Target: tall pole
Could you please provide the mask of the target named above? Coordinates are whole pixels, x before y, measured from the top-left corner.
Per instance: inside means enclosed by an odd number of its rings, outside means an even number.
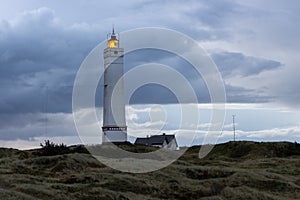
[[[45,107],[44,111],[45,117],[44,115],[45,119],[44,118],[45,122],[45,138],[47,138],[48,132],[48,113],[47,115],[48,111],[48,105],[49,97],[48,90],[48,86],[46,86],[45,91]]]
[[[235,123],[235,115],[232,115],[233,119],[233,128],[234,140],[235,142],[235,130],[236,132]]]

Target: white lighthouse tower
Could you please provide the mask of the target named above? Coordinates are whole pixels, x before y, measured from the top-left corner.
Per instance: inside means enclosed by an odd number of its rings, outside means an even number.
[[[124,89],[123,70],[123,63],[124,49],[119,47],[119,41],[114,32],[114,27],[109,40],[108,41],[107,46],[104,50],[104,66],[105,70],[104,75],[104,92],[103,113],[102,142],[122,142],[127,141],[127,129],[125,117]],[[114,92],[113,101],[112,105],[112,95]],[[119,84],[115,87],[117,82]]]

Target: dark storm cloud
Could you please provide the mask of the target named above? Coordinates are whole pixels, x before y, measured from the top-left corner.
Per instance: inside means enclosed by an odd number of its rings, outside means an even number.
[[[233,86],[226,84],[228,85],[225,85],[226,94],[227,98],[227,102],[234,103],[265,103],[274,100],[274,97],[267,95],[263,93],[259,93],[258,91],[244,88],[242,87]]]
[[[60,113],[51,114],[43,113],[37,113],[15,114],[4,114],[0,113],[0,140],[10,140],[19,139],[30,140],[36,137],[40,137],[42,136],[46,137],[65,136],[76,136],[76,132],[75,127],[73,121],[72,114]]]
[[[280,62],[276,61],[259,58],[252,57],[243,55],[242,53],[224,52],[220,52],[218,53],[214,53],[211,55],[214,61],[218,67],[224,77],[231,76],[237,76],[235,75],[245,76],[256,75],[264,71],[271,70],[273,70],[283,65]]]
[[[45,115],[43,114],[34,114],[30,113],[26,114],[5,114],[1,113],[0,116],[0,139],[4,140],[21,139],[26,139],[35,137],[45,133]]]
[[[46,8],[42,8],[32,11],[26,12],[11,21],[2,20],[1,24],[0,41],[0,87],[2,95],[0,99],[0,112],[5,113],[55,112],[71,112],[72,85],[75,77],[76,72],[84,58],[88,53],[100,40],[104,38],[100,27],[83,24],[76,24],[69,26],[64,25],[55,15],[53,10]],[[207,89],[199,74],[185,61],[171,54],[154,51],[145,51],[126,58],[126,65],[128,69],[138,64],[157,61],[156,62],[172,66],[189,79],[197,93],[200,102],[209,102],[210,100]],[[225,77],[233,73],[239,73],[244,76],[256,74],[264,70],[270,70],[278,67],[280,63],[273,61],[260,59],[246,56],[240,53],[225,52],[212,55],[221,72]],[[199,20],[203,14],[207,17],[200,21],[212,27],[217,27],[224,16],[236,11],[236,6],[226,3],[217,1],[213,1],[210,5],[204,4],[194,8],[189,12],[183,9],[183,14],[192,18],[198,14],[199,19],[195,18],[195,21]],[[148,86],[142,89],[147,95],[137,95],[132,99],[131,103],[148,103],[152,102],[159,103],[173,103],[177,101],[168,91],[161,88]],[[251,97],[245,98],[243,102],[254,102]],[[96,102],[100,107],[102,103],[101,98]],[[101,90],[97,96],[102,97]],[[234,95],[228,101],[233,101]],[[217,9],[211,5],[218,5]],[[196,3],[191,0],[191,5]],[[158,2],[151,2],[155,5]],[[149,5],[145,5],[149,10]]]
[[[45,112],[45,100],[48,99],[47,108],[47,112],[71,112],[71,98],[72,86],[76,72],[82,61],[87,54],[98,42],[97,33],[100,27],[90,27],[86,25],[82,25],[64,26],[55,16],[53,11],[47,8],[40,8],[40,9],[24,13],[11,21],[3,21],[0,25],[1,29],[0,36],[0,89],[2,94],[0,98],[0,111],[6,113]]]
[[[149,49],[132,52],[125,56],[125,72],[133,68],[133,67],[147,63],[160,63],[171,67],[176,70],[188,80],[189,80],[197,96],[200,103],[210,103],[210,96],[206,85],[202,77],[189,62],[176,55],[166,51]],[[212,58],[219,70],[225,80],[233,76],[240,76],[244,77],[257,75],[265,71],[277,69],[282,66],[281,62],[270,60],[248,56],[241,53],[225,52],[212,53]],[[148,85],[141,88],[131,99],[131,103],[177,103],[178,101],[173,94],[165,88],[152,85]],[[224,82],[227,95],[227,102],[249,103],[266,102],[273,99],[273,96],[267,97],[266,94],[262,94],[258,91],[237,86],[228,85]],[[167,73],[165,77],[169,77]]]

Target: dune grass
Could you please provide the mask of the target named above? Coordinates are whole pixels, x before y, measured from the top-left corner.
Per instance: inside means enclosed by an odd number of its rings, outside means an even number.
[[[100,163],[81,146],[63,147],[65,153],[41,155],[41,149],[25,151],[1,148],[0,153],[0,199],[121,199],[263,199],[300,199],[300,155],[299,144],[283,142],[279,143],[233,142],[216,145],[209,155],[202,159],[197,158],[200,146],[190,148],[181,158],[169,166],[160,170],[149,173],[140,174],[124,173],[114,170]],[[157,149],[143,146],[136,146],[124,143],[121,147],[132,152],[149,152]]]

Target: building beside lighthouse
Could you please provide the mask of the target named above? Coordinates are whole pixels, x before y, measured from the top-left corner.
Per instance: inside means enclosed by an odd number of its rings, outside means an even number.
[[[123,73],[124,73],[123,59],[124,55],[124,49],[119,47],[119,38],[115,35],[114,28],[110,37],[107,42],[107,48],[104,49],[104,86],[103,113],[102,142],[122,142],[127,141],[127,129],[125,116],[124,87]]]

